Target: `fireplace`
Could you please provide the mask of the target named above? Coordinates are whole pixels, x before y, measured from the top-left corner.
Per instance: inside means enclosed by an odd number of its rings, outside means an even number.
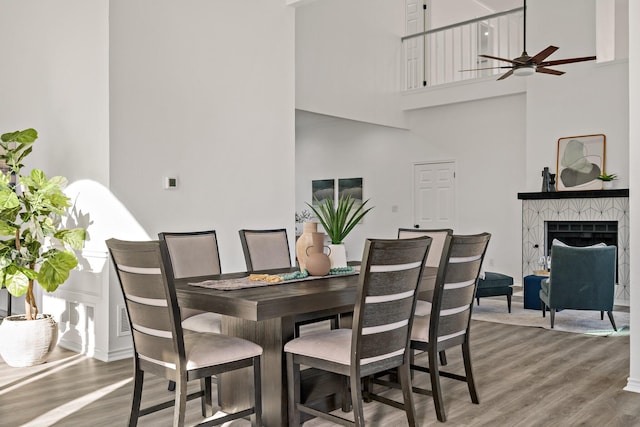
[[[629,245],[630,238],[628,189],[607,190],[518,193],[518,199],[522,200],[522,276],[527,276],[540,269],[540,257],[549,255],[551,242],[556,238],[571,246],[586,246],[601,242],[617,246],[618,261],[617,268],[616,304],[629,305],[629,266],[630,262]]]
[[[618,246],[618,221],[545,221],[545,256],[550,255],[552,242],[555,238],[568,245],[583,247],[599,243],[604,243],[610,246]]]

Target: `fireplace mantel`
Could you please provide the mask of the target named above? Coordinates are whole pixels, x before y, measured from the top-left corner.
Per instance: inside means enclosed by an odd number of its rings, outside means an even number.
[[[579,191],[567,191],[545,192],[532,192],[518,193],[518,199],[523,200],[534,200],[557,199],[595,198],[629,197],[629,189],[613,189],[609,190],[601,190]]]

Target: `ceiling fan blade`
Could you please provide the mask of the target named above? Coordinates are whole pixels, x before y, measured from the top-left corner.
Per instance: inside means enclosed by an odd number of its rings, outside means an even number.
[[[495,67],[477,68],[471,69],[467,69],[459,70],[459,72],[476,71],[482,70],[501,69],[510,69],[513,67],[509,66],[499,66]]]
[[[482,54],[477,56],[481,57],[491,59],[508,62],[514,64],[519,64],[519,63],[512,60],[488,55],[486,55]]]
[[[537,65],[544,66],[542,67],[560,65],[564,64],[580,62],[587,61],[596,60],[596,56],[591,56],[587,57],[582,57],[570,58],[558,60],[549,61],[545,61]]]
[[[551,69],[539,66],[536,68],[536,72],[544,73],[548,74],[557,75],[561,75],[565,74],[565,72]]]
[[[554,46],[548,46],[548,47],[537,54],[532,58],[532,62],[536,64],[540,63],[549,56],[559,49],[558,47]]]
[[[499,78],[497,79],[498,81],[501,80],[505,79],[513,74],[513,69],[510,70],[504,74]]]

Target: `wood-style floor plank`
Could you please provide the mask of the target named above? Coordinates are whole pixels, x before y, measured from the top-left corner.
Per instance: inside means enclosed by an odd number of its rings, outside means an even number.
[[[629,337],[596,337],[528,327],[472,321],[472,354],[480,401],[479,406],[471,403],[465,383],[442,378],[448,422],[443,425],[436,420],[432,400],[429,396],[414,395],[418,419],[421,426],[509,426],[524,427],[584,425],[589,426],[640,426],[640,394],[623,391],[629,372]],[[132,387],[132,361],[128,360],[105,363],[58,348],[46,364],[29,368],[11,368],[0,361],[0,426],[42,426],[77,427],[123,426],[127,423]],[[403,412],[376,402],[365,404],[365,416],[370,426],[403,426],[407,423]],[[143,395],[146,402],[172,398],[165,380],[148,376]],[[171,409],[141,419],[139,426],[167,426],[171,424]],[[193,401],[188,404],[187,422],[194,423],[201,420],[199,402]],[[460,351],[449,351],[449,370],[463,372]],[[416,373],[415,384],[428,387],[429,379],[425,373]],[[326,427],[334,424],[318,420],[310,420],[305,427]],[[237,420],[227,426],[249,426],[248,420]],[[388,390],[387,395],[400,401],[400,391]],[[421,355],[416,359],[424,363],[426,356]],[[194,382],[191,387],[195,389],[200,383]]]

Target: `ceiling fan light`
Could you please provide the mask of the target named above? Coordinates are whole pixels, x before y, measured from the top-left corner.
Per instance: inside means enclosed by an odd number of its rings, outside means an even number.
[[[529,76],[535,73],[536,69],[536,64],[531,64],[533,65],[527,65],[518,67],[513,70],[513,74],[517,76]]]

